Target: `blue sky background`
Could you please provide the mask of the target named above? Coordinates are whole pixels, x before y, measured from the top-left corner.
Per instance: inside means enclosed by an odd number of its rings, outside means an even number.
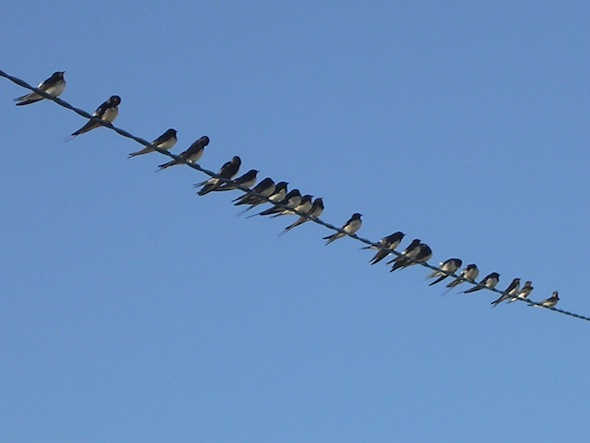
[[[494,293],[457,294],[424,284],[425,269],[416,267],[391,275],[386,266],[368,266],[370,254],[349,238],[324,247],[321,237],[329,232],[309,223],[280,238],[276,235],[292,220],[238,219],[229,192],[197,198],[191,185],[204,177],[184,166],[153,174],[163,158],[156,154],[126,159],[139,146],[103,128],[65,144],[61,140],[84,124],[84,119],[49,102],[16,108],[11,99],[26,92],[4,79],[0,83],[0,109],[5,148],[0,151],[0,270],[0,426],[3,442],[201,441],[288,442],[426,441],[485,442],[587,441],[589,383],[588,322],[516,304],[490,309]],[[212,139],[200,164],[214,170],[236,153],[242,157],[244,170],[253,168],[325,200],[324,220],[340,226],[354,211],[364,214],[361,235],[376,240],[397,230],[422,239],[434,249],[433,264],[453,256],[477,263],[483,273],[500,272],[502,290],[516,276],[534,281],[533,298],[540,301],[559,289],[562,309],[590,315],[590,299],[582,270],[589,245],[590,6],[583,2],[296,2],[104,2],[93,4],[59,1],[50,2],[26,1],[1,5],[2,69],[35,85],[56,70],[65,70],[68,83],[63,99],[91,112],[113,93],[123,97],[116,125],[150,141],[171,126],[179,131],[178,153],[203,134]]]

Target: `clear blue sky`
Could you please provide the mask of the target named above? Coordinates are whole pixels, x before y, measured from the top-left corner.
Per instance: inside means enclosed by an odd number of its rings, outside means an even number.
[[[126,159],[139,146],[102,127],[65,144],[62,140],[86,121],[48,101],[16,108],[11,100],[25,91],[1,79],[0,100],[4,146],[0,153],[0,302],[0,441],[5,442],[260,442],[587,441],[590,416],[587,345],[589,323],[520,304],[490,308],[494,295],[483,291],[467,296],[424,284],[425,268],[415,267],[391,275],[385,265],[369,266],[370,254],[349,238],[324,247],[324,228],[309,223],[279,238],[277,234],[292,220],[238,219],[230,192],[197,198],[191,185],[204,177],[184,166],[154,174],[163,157],[156,154]],[[325,220],[340,226],[354,211],[364,214],[361,235],[376,240],[397,230],[422,239],[434,249],[433,264],[453,256],[477,263],[483,273],[500,272],[502,289],[515,277],[534,281],[536,301],[560,290],[561,308],[590,315],[590,299],[582,268],[589,248],[590,6],[583,2],[295,2],[167,2],[155,7],[139,1],[94,3],[14,1],[0,7],[1,69],[36,84],[57,70],[65,70],[68,83],[63,99],[91,112],[113,93],[123,97],[116,125],[150,141],[171,126],[179,131],[178,153],[203,134],[212,139],[200,164],[215,170],[233,155],[241,155],[244,170],[252,168],[326,200]]]

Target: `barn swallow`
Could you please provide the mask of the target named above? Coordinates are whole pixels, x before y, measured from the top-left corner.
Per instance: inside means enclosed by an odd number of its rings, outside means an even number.
[[[398,261],[398,259],[402,259],[409,254],[412,255],[416,255],[419,251],[419,247],[421,240],[419,239],[415,239],[400,253],[402,254],[393,259],[388,262],[387,263],[387,264],[391,264]]]
[[[275,191],[276,185],[273,180],[269,176],[260,182],[257,186],[252,189],[252,193],[245,194],[236,200],[235,201],[234,205],[238,206],[241,205],[251,205],[236,215],[238,216],[259,205],[268,201],[263,197],[269,198]],[[253,194],[258,194],[262,196],[260,197]]]
[[[478,284],[469,289],[461,292],[465,294],[472,293],[485,288],[494,288],[498,284],[499,280],[500,274],[496,273],[497,272],[492,272],[481,280]]]
[[[551,308],[555,307],[559,300],[559,296],[558,291],[554,291],[551,297],[542,301],[537,304],[531,304],[528,306],[540,307]]]
[[[236,206],[240,205],[249,204],[256,202],[261,198],[252,194],[255,193],[268,197],[273,194],[276,186],[274,182],[270,177],[266,177],[253,188],[250,193],[245,194],[232,200]]]
[[[234,179],[232,183],[228,182],[223,183],[214,191],[226,191],[238,189],[236,185],[238,185],[246,188],[250,188],[256,183],[258,170],[252,169],[247,172],[238,178]]]
[[[169,128],[171,129],[166,130],[163,134],[151,142],[151,144],[156,146],[161,149],[168,150],[176,144],[177,140],[176,136],[177,132],[175,129]],[[149,146],[137,151],[129,154],[128,159],[136,156],[150,153],[156,150],[152,147]]]
[[[439,264],[439,270],[434,271],[425,278],[428,279],[438,277],[437,279],[429,284],[429,286],[436,284],[445,279],[450,275],[455,273],[459,269],[462,264],[462,260],[457,258],[451,258]]]
[[[518,299],[525,300],[530,294],[533,290],[532,281],[527,281],[520,291],[517,292],[515,296],[508,301],[508,303],[511,303],[517,301]]]
[[[432,251],[430,247],[416,239],[404,250],[400,256],[389,262],[390,263],[394,263],[390,272],[416,264],[420,262],[427,262],[432,256]]]
[[[70,140],[77,136],[85,133],[102,126],[97,120],[101,120],[107,122],[112,123],[118,115],[118,106],[121,102],[121,98],[117,95],[113,95],[99,106],[93,114],[90,120],[78,130],[72,133],[66,141]]]
[[[433,253],[431,249],[427,244],[421,243],[420,245],[420,249],[418,253],[414,258],[414,261],[410,261],[406,266],[410,266],[416,264],[420,262],[426,262],[432,258]]]
[[[378,250],[374,257],[370,260],[370,264],[373,265],[381,261],[382,260],[399,246],[405,234],[399,231],[383,238],[378,242],[378,246],[372,245],[361,249],[378,249]]]
[[[185,162],[192,163],[196,163],[202,156],[204,152],[204,148],[209,144],[210,140],[207,136],[203,136],[191,144],[189,148],[180,154],[178,155],[179,159],[174,159],[168,162],[158,166],[160,168],[159,171],[175,165],[183,164]]]
[[[354,213],[351,218],[350,218],[341,229],[345,232],[336,232],[335,234],[328,236],[322,238],[326,241],[326,245],[327,245],[336,240],[345,236],[346,234],[351,235],[356,233],[360,228],[362,224],[361,218],[362,214]]]
[[[503,291],[504,293],[497,299],[490,303],[495,307],[500,303],[511,298],[519,292],[520,288],[520,278],[514,278],[508,287]]]
[[[397,247],[405,235],[400,231],[398,231],[385,237],[384,237],[375,244],[368,246],[362,247],[363,250],[370,249],[377,250],[385,248],[390,248],[393,244],[393,249],[397,248]]]
[[[231,160],[223,164],[220,170],[217,174],[219,177],[213,177],[203,182],[195,184],[194,187],[203,186],[201,190],[196,193],[202,196],[218,188],[223,182],[220,178],[228,179],[232,179],[238,172],[241,165],[241,160],[239,156],[234,156]]]
[[[289,205],[289,207],[292,207],[292,210],[288,209],[283,209],[279,212],[271,216],[271,218],[275,218],[284,215],[296,215],[298,212],[303,213],[307,213],[311,209],[312,203],[312,196],[307,194],[298,198],[296,196],[292,198],[295,201],[299,200],[299,202],[293,206]]]
[[[309,212],[309,216],[312,218],[317,218],[323,213],[324,207],[323,199],[321,198],[316,198],[313,202],[311,209]]]
[[[298,188],[288,192],[283,199],[278,202],[282,205],[292,208],[298,206],[301,202],[302,197]],[[267,209],[257,214],[252,215],[247,218],[259,215],[263,216],[276,214],[274,216],[282,215],[286,215],[285,211],[289,211],[278,205]]]
[[[324,206],[322,198],[316,198],[312,203],[310,208],[306,210],[307,206],[307,199],[305,204],[302,197],[302,203],[294,209],[301,213],[309,215],[308,217],[301,215],[295,222],[284,229],[279,235],[279,236],[283,235],[295,227],[300,225],[306,222],[311,218],[316,218],[320,216],[324,209]],[[300,206],[304,210],[299,210]]]
[[[287,191],[288,183],[284,181],[281,181],[276,184],[273,192],[268,198],[271,203],[276,203],[280,202],[284,200],[287,194]]]
[[[64,76],[65,71],[58,71],[53,73],[51,77],[40,83],[37,88],[54,97],[58,97],[65,91],[66,83]],[[35,92],[31,92],[31,93],[15,98],[16,105],[19,106],[31,104],[44,99],[44,97]]]
[[[388,262],[386,264],[390,264],[394,263],[394,266],[400,263],[404,263],[408,256],[412,258],[417,255],[420,249],[420,239],[414,239],[401,253],[401,254]]]
[[[479,270],[475,264],[469,264],[462,270],[460,276],[462,278],[457,278],[445,286],[448,288],[453,288],[462,283],[466,281],[473,282],[475,281],[479,274]]]

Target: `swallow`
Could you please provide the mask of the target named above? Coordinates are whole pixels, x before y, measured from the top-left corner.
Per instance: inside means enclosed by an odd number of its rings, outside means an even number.
[[[295,196],[291,198],[294,202],[293,206],[289,205],[289,208],[293,209],[282,209],[277,213],[272,215],[271,218],[275,218],[284,215],[295,215],[299,212],[307,213],[311,209],[313,196],[307,194],[303,196]]]
[[[311,209],[313,196],[307,194],[302,196],[298,190],[294,190],[292,196],[286,196],[286,206],[292,209],[286,209],[282,208],[275,214],[271,215],[271,218],[275,218],[284,215],[295,215],[299,212],[307,212]]]
[[[282,206],[286,206],[291,209],[296,207],[301,203],[302,197],[298,188],[288,192],[282,200],[278,202],[281,206],[277,205],[272,207],[257,214],[252,215],[247,218],[249,218],[258,215],[264,216],[267,215],[272,215],[275,217],[281,215],[287,215],[287,213],[294,213],[288,209],[286,209]]]
[[[332,235],[324,237],[322,238],[327,241],[325,244],[327,245],[336,240],[343,237],[348,234],[348,235],[352,235],[356,233],[360,228],[362,224],[361,218],[362,214],[354,213],[348,221],[344,225],[341,230],[345,232],[337,232]]]
[[[420,243],[420,249],[418,253],[414,258],[414,261],[412,261],[408,264],[405,266],[410,266],[418,263],[419,262],[426,262],[432,258],[433,253],[430,247],[424,243]]]
[[[156,146],[161,149],[165,150],[169,150],[176,144],[177,140],[176,136],[177,132],[175,129],[169,128],[171,129],[166,130],[163,134],[151,142],[152,145]],[[140,150],[129,154],[128,159],[136,156],[150,153],[155,151],[154,147],[148,146]]]
[[[323,198],[316,198],[313,202],[308,210],[305,210],[308,205],[306,199],[304,204],[304,198],[302,198],[302,203],[294,209],[300,213],[306,214],[308,216],[301,215],[295,222],[284,229],[279,235],[283,235],[295,227],[300,225],[306,222],[311,218],[316,218],[320,216],[324,209]],[[303,210],[299,210],[300,206]],[[311,195],[309,200],[311,202]]]
[[[531,281],[527,281],[520,291],[517,292],[515,296],[508,301],[508,303],[511,303],[517,301],[518,299],[525,300],[530,294],[533,290],[532,282]]]
[[[459,278],[457,278],[453,281],[446,285],[447,288],[453,288],[462,283],[466,281],[473,282],[475,281],[479,274],[479,270],[475,264],[469,264],[462,270]]]
[[[106,122],[111,123],[115,120],[118,114],[118,106],[121,102],[121,98],[117,95],[113,95],[99,106],[93,114],[91,119],[79,129],[71,134],[66,141],[70,140],[77,136],[85,133],[102,126],[97,120],[101,120]]]
[[[66,83],[64,76],[65,71],[58,71],[53,73],[51,77],[40,83],[36,88],[54,97],[58,97],[65,91]],[[14,100],[17,106],[21,106],[34,103],[44,99],[44,97],[34,91],[30,93],[16,98]]]
[[[258,170],[252,169],[247,172],[241,176],[233,180],[231,183],[229,182],[222,183],[215,191],[226,191],[238,189],[237,185],[247,188],[251,187],[256,183]]]
[[[280,202],[284,200],[287,194],[288,190],[288,183],[284,181],[281,181],[276,184],[273,192],[268,198],[271,203],[276,203]]]
[[[234,156],[231,160],[223,164],[220,170],[217,174],[218,177],[213,177],[203,182],[195,184],[194,187],[203,186],[201,190],[196,193],[199,195],[205,195],[210,192],[215,190],[224,182],[221,178],[229,180],[233,178],[238,172],[241,165],[241,160],[239,156]]]
[[[196,163],[202,156],[204,152],[204,148],[209,144],[210,140],[207,136],[203,136],[191,144],[189,148],[180,154],[178,155],[179,159],[174,159],[166,163],[162,164],[158,166],[159,170],[160,171],[169,167],[181,164],[185,162],[192,163]]]
[[[504,290],[502,295],[497,299],[490,303],[495,307],[500,303],[511,298],[519,292],[520,288],[520,278],[514,278],[508,287]]]
[[[421,243],[419,239],[415,239],[402,253],[403,254],[388,263],[394,263],[390,272],[416,264],[419,262],[427,262],[432,256],[432,250],[428,245]]]
[[[419,250],[419,246],[421,241],[420,239],[414,239],[400,254],[400,255],[386,263],[389,264],[396,263],[404,261],[408,256],[412,257],[418,254]]]
[[[492,272],[481,280],[478,284],[469,289],[461,292],[465,294],[472,293],[485,288],[495,288],[499,281],[500,274],[496,273],[497,272]]]
[[[462,264],[462,260],[457,258],[451,258],[439,264],[439,270],[434,271],[425,278],[427,279],[439,277],[428,285],[431,286],[440,282],[456,272],[460,268]]]
[[[387,264],[391,264],[395,262],[400,258],[402,258],[409,254],[413,254],[415,255],[417,254],[419,250],[418,248],[422,240],[418,239],[414,239],[400,254],[399,256],[387,262]]]
[[[275,192],[276,185],[270,177],[266,177],[268,178],[263,179],[259,184],[252,189],[252,193],[248,193],[234,200],[234,206],[245,205],[251,205],[239,213],[238,214],[239,216],[258,205],[266,202],[266,199],[264,197],[268,198]],[[258,194],[263,197],[260,197],[254,194]]]
[[[378,249],[378,250],[374,257],[370,260],[370,264],[373,265],[379,262],[389,255],[393,251],[398,247],[405,235],[405,234],[400,231],[394,233],[381,239],[377,244],[377,246],[373,245],[362,248],[363,249]]]
[[[559,300],[559,296],[558,291],[553,291],[552,296],[549,298],[542,301],[537,304],[531,304],[528,306],[541,307],[550,308],[554,308],[560,299]]]
[[[312,206],[309,215],[312,218],[319,218],[321,214],[322,214],[324,210],[324,206],[323,199],[321,198],[317,198],[313,201]]]
[[[276,188],[276,184],[274,182],[270,177],[266,177],[252,189],[252,193],[248,193],[237,198],[233,200],[235,206],[243,205],[248,204],[258,204],[264,202],[265,200],[253,194],[256,193],[268,198],[273,194]]]
[[[393,244],[395,244],[394,249],[398,247],[404,235],[401,231],[398,231],[385,237],[384,237],[375,244],[369,245],[371,246],[367,246],[360,248],[363,250],[369,249],[378,250],[385,248],[389,248]]]

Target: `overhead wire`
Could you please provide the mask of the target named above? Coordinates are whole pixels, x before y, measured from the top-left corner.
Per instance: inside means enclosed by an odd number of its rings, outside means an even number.
[[[333,225],[317,217],[310,216],[306,213],[295,210],[279,202],[271,201],[267,196],[254,192],[249,188],[243,186],[231,179],[224,178],[213,172],[202,167],[198,164],[190,162],[181,157],[150,143],[146,140],[101,119],[95,117],[84,110],[76,107],[65,101],[31,85],[21,79],[8,74],[0,69],[0,76],[19,86],[34,92],[45,98],[54,102],[60,106],[70,110],[83,117],[92,120],[126,138],[130,139],[163,155],[167,156],[211,177],[230,184],[244,193],[255,196],[263,201],[290,211],[330,230],[339,232],[355,240],[370,246],[377,250],[381,249],[399,257],[402,253],[382,246],[378,243],[354,234],[349,234],[339,227]],[[481,289],[487,290],[505,296],[507,292],[486,286],[482,286],[478,283],[454,273],[449,273],[436,266],[432,265],[427,262],[413,259],[409,257],[403,257],[410,264],[416,264],[435,271],[439,271],[451,277],[468,283],[474,286],[480,285]],[[571,317],[590,322],[590,317],[561,309],[561,308],[544,306],[539,302],[514,296],[517,301],[525,302],[530,306],[535,306]]]

